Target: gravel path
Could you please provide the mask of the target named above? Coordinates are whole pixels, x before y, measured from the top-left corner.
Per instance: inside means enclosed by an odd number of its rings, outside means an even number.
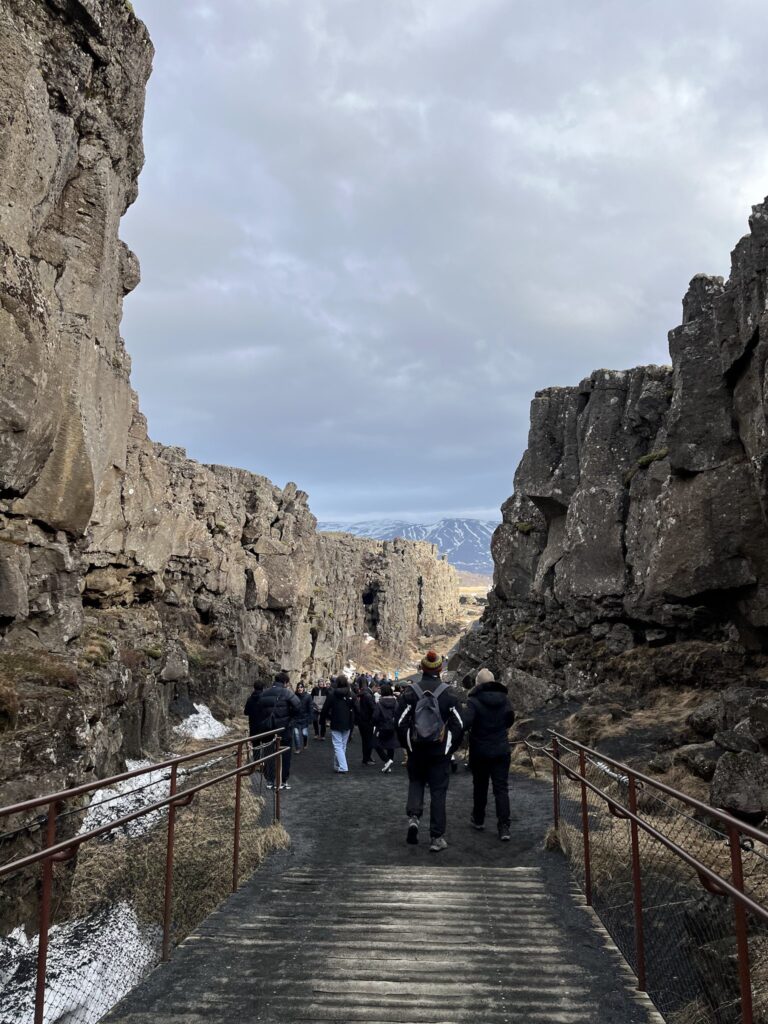
[[[283,794],[283,819],[292,839],[291,850],[277,855],[179,947],[171,964],[159,968],[106,1019],[113,1024],[207,1024],[214,1022],[419,1024],[522,1022],[529,1024],[646,1024],[660,1020],[646,1000],[633,992],[633,978],[575,889],[562,856],[543,852],[542,841],[551,819],[551,790],[547,783],[512,775],[512,843],[500,843],[493,827],[480,835],[469,828],[472,782],[463,768],[452,778],[448,801],[448,850],[432,855],[424,838],[417,847],[405,845],[406,770],[398,766],[386,777],[378,768],[360,766],[360,741],[350,746],[350,774],[333,774],[331,744],[311,741],[308,750],[294,760],[290,792]]]

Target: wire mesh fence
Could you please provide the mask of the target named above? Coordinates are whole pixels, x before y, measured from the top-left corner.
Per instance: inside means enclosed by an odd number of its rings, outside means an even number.
[[[635,773],[559,736],[554,751],[561,764],[556,773],[556,802],[559,815],[558,838],[579,883],[612,938],[669,1024],[768,1024],[768,918],[742,910],[744,949],[748,946],[747,986],[751,989],[751,1007],[743,989],[746,954],[740,959],[737,901],[717,882],[734,884],[762,908],[768,908],[768,841],[738,832],[713,813],[709,816],[685,800],[636,777]],[[735,876],[733,841],[738,845],[738,861],[743,867],[743,886]],[[688,863],[672,844],[697,863]]]
[[[287,836],[279,822],[279,792],[266,786],[277,753],[276,742],[271,738],[252,753],[250,742],[240,741],[146,768],[94,791],[53,802],[54,812],[47,816],[45,806],[0,816],[0,879],[7,899],[21,898],[30,909],[28,923],[0,940],[0,1024],[94,1024],[255,870],[267,853],[286,844]],[[44,987],[40,986],[38,967],[41,949],[44,955]],[[43,851],[60,846],[56,861]]]

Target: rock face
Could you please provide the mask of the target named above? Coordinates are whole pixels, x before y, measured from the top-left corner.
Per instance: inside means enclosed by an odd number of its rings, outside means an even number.
[[[0,506],[0,804],[120,766],[121,758],[158,749],[166,740],[170,714],[188,712],[191,699],[202,699],[221,714],[239,710],[250,682],[279,668],[316,673],[337,670],[367,629],[395,654],[407,638],[456,619],[456,576],[429,546],[320,538],[303,492],[242,470],[196,464],[181,449],[152,444],[129,381],[130,362],[119,333],[123,297],[140,281],[137,258],[117,239],[120,217],[137,196],[144,94],[153,51],[145,29],[124,0],[3,0],[0,14]]]
[[[644,367],[622,372],[598,370],[577,387],[547,389],[534,397],[528,447],[515,476],[515,493],[503,506],[503,522],[494,535],[495,586],[481,627],[464,642],[459,660],[469,666],[487,662],[503,674],[525,708],[560,695],[597,701],[607,681],[636,694],[662,685],[720,689],[746,683],[760,686],[765,678],[768,643],[768,435],[766,274],[768,270],[768,201],[752,209],[749,234],[735,246],[729,279],[695,276],[683,302],[683,323],[669,334],[672,367]],[[760,737],[752,734],[743,750],[752,751]]]

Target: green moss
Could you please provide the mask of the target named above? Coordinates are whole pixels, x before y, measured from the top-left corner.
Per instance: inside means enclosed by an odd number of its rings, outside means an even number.
[[[528,623],[522,623],[513,630],[511,634],[514,640],[519,643],[521,642],[532,627],[532,624]]]
[[[31,683],[71,690],[77,689],[78,683],[77,671],[71,663],[45,652],[29,652],[0,653],[0,685],[6,693],[17,692],[19,684]]]
[[[531,533],[535,528],[535,524],[531,522],[523,521],[517,521],[514,525],[516,530],[523,535],[527,535]]]
[[[662,460],[668,456],[668,448],[664,448],[649,453],[638,459],[637,464],[639,468],[646,468],[655,462]]]
[[[159,659],[163,656],[163,652],[161,648],[151,646],[147,646],[142,649],[144,654],[148,657],[155,660]]]

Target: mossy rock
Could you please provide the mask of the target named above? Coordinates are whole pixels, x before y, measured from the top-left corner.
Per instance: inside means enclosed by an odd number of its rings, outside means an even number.
[[[520,533],[527,536],[534,531],[535,527],[534,523],[526,521],[517,521],[514,525],[516,530]]]

